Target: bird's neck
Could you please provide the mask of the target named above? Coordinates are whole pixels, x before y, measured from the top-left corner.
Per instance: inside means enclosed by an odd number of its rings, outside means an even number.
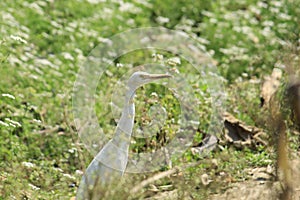
[[[128,92],[125,99],[125,104],[123,109],[122,114],[116,129],[115,135],[113,139],[113,143],[121,149],[127,152],[130,145],[130,141],[133,128],[134,124],[135,110],[134,99],[135,91],[131,90],[133,92]]]

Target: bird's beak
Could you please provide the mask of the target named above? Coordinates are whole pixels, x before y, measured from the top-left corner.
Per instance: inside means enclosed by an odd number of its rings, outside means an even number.
[[[151,80],[155,80],[165,78],[171,78],[172,76],[173,75],[165,74],[149,74],[145,75],[141,75],[146,79]]]

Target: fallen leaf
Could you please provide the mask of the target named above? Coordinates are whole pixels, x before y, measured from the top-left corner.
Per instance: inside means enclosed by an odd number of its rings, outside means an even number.
[[[260,129],[256,127],[247,125],[243,122],[237,119],[229,113],[224,113],[225,138],[225,143],[229,142],[235,144],[236,147],[240,148],[243,146],[253,147],[259,144],[267,145],[267,140],[266,142],[267,134]]]

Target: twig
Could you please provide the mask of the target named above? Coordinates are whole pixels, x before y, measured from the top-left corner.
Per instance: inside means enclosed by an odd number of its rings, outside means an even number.
[[[179,168],[177,167],[174,168],[160,173],[159,173],[143,181],[138,185],[132,188],[130,192],[130,194],[135,194],[140,190],[146,186],[152,183],[153,182],[154,182],[165,177],[175,173],[179,171]]]
[[[143,181],[138,185],[134,187],[130,190],[130,194],[134,194],[133,195],[137,193],[146,186],[150,184],[167,176],[171,175],[180,171],[182,171],[187,168],[195,166],[200,164],[201,161],[199,161],[197,162],[191,163],[187,165],[179,167],[180,166],[175,167],[172,169],[162,172],[159,173]]]

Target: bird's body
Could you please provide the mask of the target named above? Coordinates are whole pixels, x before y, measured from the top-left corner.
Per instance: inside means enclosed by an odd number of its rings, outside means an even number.
[[[153,81],[158,79],[171,77],[170,75],[162,74],[150,74],[143,72],[135,72],[130,78],[128,82],[126,95],[125,99],[125,103],[120,120],[116,128],[116,131],[114,136],[102,149],[96,156],[90,164],[87,169],[80,183],[77,193],[76,200],[84,200],[99,199],[101,196],[101,188],[106,188],[114,182],[114,180],[118,180],[117,178],[122,176],[126,168],[127,163],[128,159],[128,151],[129,149],[131,136],[134,124],[135,108],[133,100],[135,93],[136,89],[142,85]]]

